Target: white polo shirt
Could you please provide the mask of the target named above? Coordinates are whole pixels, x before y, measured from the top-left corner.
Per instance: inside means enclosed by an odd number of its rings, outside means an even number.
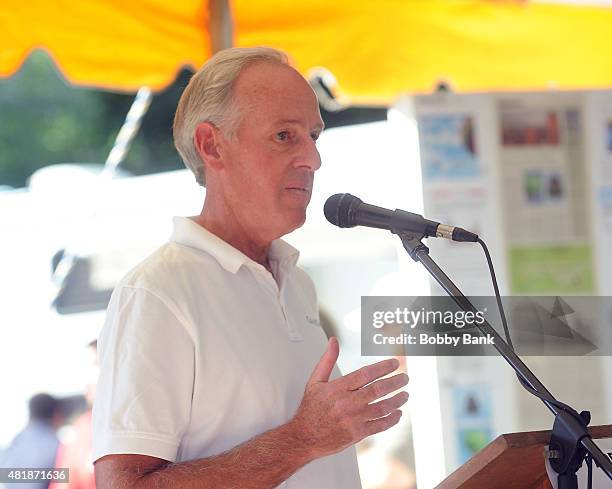
[[[99,339],[100,373],[93,410],[93,461],[107,454],[143,454],[177,462],[217,455],[259,434],[288,422],[294,415],[302,398],[307,380],[326,347],[326,338],[320,326],[314,285],[306,273],[296,266],[298,251],[280,239],[270,244],[269,259],[278,281],[262,266],[188,218],[175,216],[172,239],[136,267],[118,284],[109,303],[106,320]],[[287,489],[352,489],[361,487],[354,447],[337,454],[313,461],[301,469],[279,487]],[[340,375],[336,367],[333,377]]]

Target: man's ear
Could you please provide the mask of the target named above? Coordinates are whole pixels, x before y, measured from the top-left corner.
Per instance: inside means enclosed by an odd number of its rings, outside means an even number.
[[[222,133],[215,125],[209,122],[201,122],[196,128],[194,138],[194,142],[196,149],[205,165],[217,169],[222,168],[221,155],[219,149],[221,143]]]

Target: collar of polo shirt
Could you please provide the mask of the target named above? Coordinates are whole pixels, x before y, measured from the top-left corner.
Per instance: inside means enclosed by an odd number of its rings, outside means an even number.
[[[174,228],[170,241],[204,251],[212,256],[228,271],[235,274],[242,265],[251,265],[262,266],[243,253],[203,227],[188,217],[176,216],[172,219]],[[281,239],[272,241],[268,254],[269,260],[277,263],[282,267],[295,267],[299,257],[299,251]]]

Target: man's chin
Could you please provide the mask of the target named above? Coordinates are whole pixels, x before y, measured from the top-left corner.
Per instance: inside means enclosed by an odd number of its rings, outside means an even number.
[[[297,229],[303,226],[306,220],[306,208],[302,209],[292,209],[291,213],[285,214],[284,219],[285,226],[283,226],[283,235],[288,234]]]

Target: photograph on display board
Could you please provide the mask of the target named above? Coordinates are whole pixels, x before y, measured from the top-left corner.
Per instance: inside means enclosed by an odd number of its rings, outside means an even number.
[[[538,294],[551,293],[580,294],[593,293],[595,288],[591,246],[587,244],[577,244],[573,245],[536,245],[511,247],[509,256],[512,288],[512,293],[519,294]]]
[[[480,171],[475,140],[474,122],[472,115],[462,114],[432,114],[419,117],[418,122],[423,174],[424,180],[452,180],[475,177],[479,175]]]
[[[541,205],[558,203],[563,199],[564,193],[564,186],[562,182],[562,176],[560,171],[554,171],[528,170],[524,173],[524,190],[525,200],[528,204],[535,205]]]
[[[526,109],[522,108],[518,110],[506,110],[502,111],[501,120],[501,127],[502,145],[507,146],[557,145],[560,143],[560,136],[558,116],[555,111],[543,109]]]
[[[490,386],[485,384],[476,384],[472,385],[457,385],[452,388],[452,396],[453,410],[455,425],[455,432],[459,463],[462,464],[487,445],[493,438],[492,403]]]

